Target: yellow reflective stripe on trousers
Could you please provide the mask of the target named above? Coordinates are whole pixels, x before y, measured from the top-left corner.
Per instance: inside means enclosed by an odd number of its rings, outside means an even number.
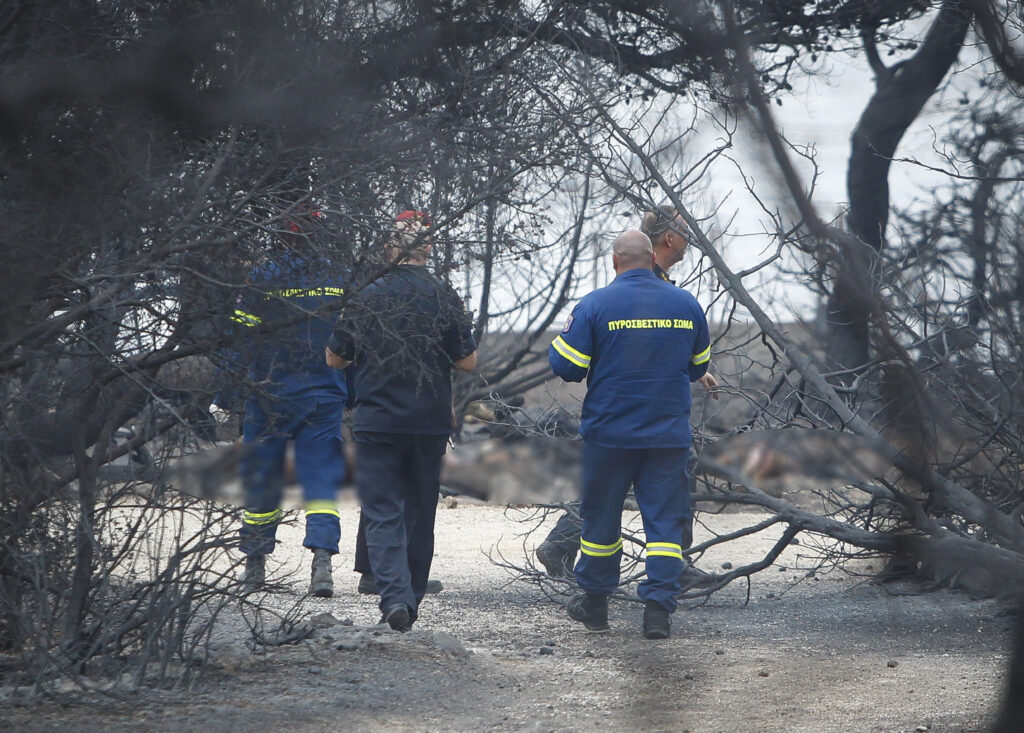
[[[236,309],[231,317],[231,320],[242,325],[250,327],[255,326],[262,323],[262,319],[255,315],[241,310]]]
[[[256,513],[245,510],[243,514],[243,522],[247,524],[260,525],[273,523],[279,520],[282,515],[282,509],[278,509],[265,513]]]
[[[707,348],[698,354],[695,354],[692,358],[692,363],[699,366],[710,360],[711,349],[710,344]]]
[[[682,548],[680,544],[663,542],[648,542],[646,546],[646,553],[648,557],[653,556],[667,556],[682,560]]]
[[[582,368],[586,369],[590,367],[591,357],[580,352],[571,346],[559,335],[552,343],[552,345],[558,353],[572,363]]]
[[[298,288],[273,291],[267,293],[267,297],[278,297],[282,298],[301,297],[336,296],[340,296],[344,294],[344,290],[339,287],[316,287],[305,289]]]
[[[623,543],[620,537],[616,542],[609,545],[605,545],[589,542],[581,537],[580,541],[581,551],[585,554],[596,557],[611,557],[618,553],[622,548]]]
[[[328,514],[340,518],[340,514],[334,502],[329,500],[315,500],[306,502],[305,513],[307,516],[313,514]]]

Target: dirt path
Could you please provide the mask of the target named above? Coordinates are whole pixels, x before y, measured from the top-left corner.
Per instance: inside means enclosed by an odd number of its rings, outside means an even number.
[[[508,558],[522,558],[521,528],[497,508],[462,504],[439,510],[436,573],[447,589],[425,603],[417,629],[405,636],[373,626],[378,616],[374,598],[356,595],[350,553],[336,563],[337,598],[305,602],[313,614],[325,612],[353,624],[324,627],[304,643],[257,655],[223,655],[222,669],[209,675],[197,693],[145,692],[129,703],[93,708],[0,709],[0,730],[106,731],[192,730],[210,732],[281,729],[296,733],[350,730],[399,731],[786,731],[981,731],[1000,693],[1009,625],[994,602],[977,602],[946,592],[902,597],[836,572],[790,586],[802,574],[798,548],[783,555],[780,566],[755,577],[750,604],[744,607],[745,587],[728,588],[709,606],[676,613],[672,640],[648,642],[639,635],[639,606],[613,603],[611,634],[587,634],[529,584],[516,583],[483,555],[497,544]],[[297,568],[294,595],[278,600],[283,606],[297,600],[305,586],[307,554],[299,551],[296,529],[285,534],[288,551],[275,553],[285,568]],[[710,569],[727,560],[737,565],[753,557],[773,540],[770,534],[745,541],[701,562]],[[732,514],[709,518],[719,532],[752,523],[752,515]],[[343,538],[353,538],[357,513],[352,506],[344,511]],[[225,627],[226,649],[239,649],[243,630]]]

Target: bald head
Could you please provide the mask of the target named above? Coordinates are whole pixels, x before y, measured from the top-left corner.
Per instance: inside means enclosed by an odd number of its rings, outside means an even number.
[[[654,255],[652,245],[648,236],[639,230],[628,230],[617,237],[613,244],[613,262],[616,272],[620,273],[626,270],[639,268],[652,269]]]

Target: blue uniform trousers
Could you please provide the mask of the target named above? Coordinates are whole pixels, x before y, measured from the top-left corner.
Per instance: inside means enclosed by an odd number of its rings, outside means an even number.
[[[562,512],[555,524],[543,542],[552,544],[561,552],[574,557],[579,548],[581,521],[567,512]],[[684,519],[684,527],[680,545],[684,551],[690,548],[693,543],[693,526],[694,522],[692,505],[689,512]],[[580,501],[566,502],[566,507],[579,511]],[[356,570],[360,571],[358,546],[357,544],[356,563]]]
[[[543,542],[552,544],[561,552],[574,558],[579,548],[581,520],[576,516],[567,511],[561,513],[555,525]],[[680,545],[684,551],[690,548],[693,543],[694,507],[691,502],[684,520],[684,527]],[[687,474],[687,484],[691,498],[696,488],[694,474],[688,469]],[[566,502],[566,507],[573,510],[578,514],[580,509],[580,501]],[[356,564],[359,571],[359,553],[357,545]],[[688,465],[694,462],[691,456],[688,460]]]
[[[418,606],[424,595],[433,557],[435,516],[439,493],[439,477],[448,435],[406,434],[360,431],[355,434],[358,467],[356,485],[361,507],[370,567],[380,594],[380,607],[383,612],[399,602],[409,609],[413,621],[417,616]]]
[[[603,447],[583,441],[581,556],[575,567],[576,581],[586,593],[609,594],[618,587],[622,549],[621,514],[624,500],[631,484],[641,513],[646,539],[646,579],[639,584],[638,593],[642,599],[657,602],[671,612],[675,610],[682,562],[681,539],[690,504],[686,475],[688,448],[669,448],[619,449]]]
[[[304,491],[306,528],[303,545],[311,549],[325,549],[332,553],[339,552],[340,522],[336,501],[337,492],[344,478],[345,469],[340,428],[344,402],[339,399],[323,396],[291,399],[248,401],[242,437],[246,447],[241,459],[241,475],[247,499],[241,531],[241,551],[247,555],[266,555],[273,551],[277,527],[283,514],[280,507],[284,485],[285,456],[288,442],[294,441],[296,476]]]

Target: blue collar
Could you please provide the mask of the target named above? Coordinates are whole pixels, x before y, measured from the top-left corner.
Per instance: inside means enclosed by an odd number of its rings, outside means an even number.
[[[617,275],[613,281],[614,282],[625,279],[640,278],[656,278],[656,276],[652,270],[641,268],[633,268]]]

